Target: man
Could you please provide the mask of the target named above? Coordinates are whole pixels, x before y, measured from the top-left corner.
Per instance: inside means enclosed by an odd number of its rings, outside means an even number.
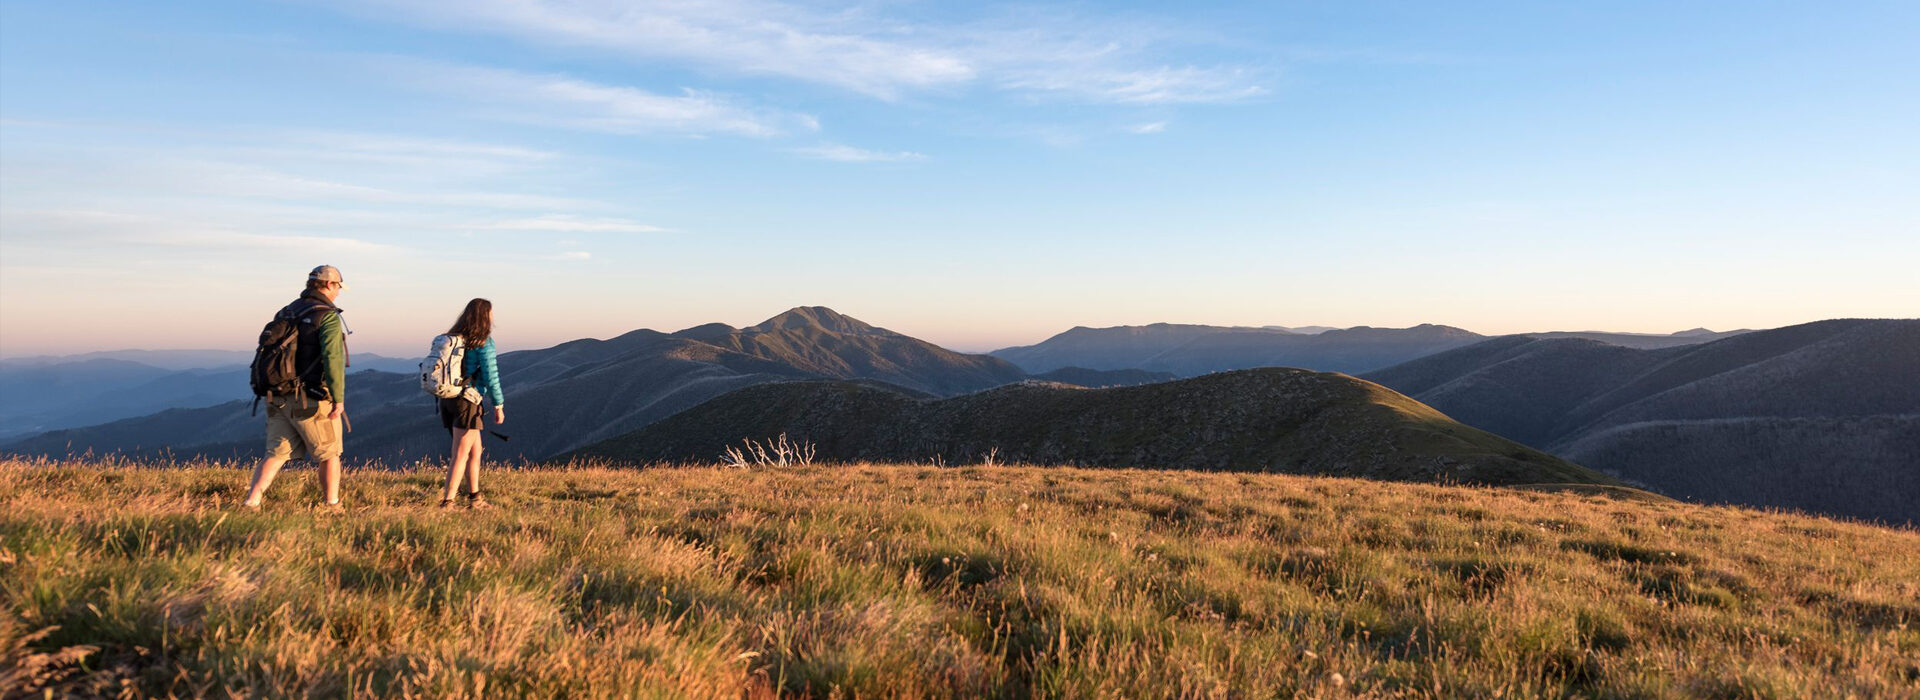
[[[299,373],[298,388],[290,394],[267,396],[267,455],[255,473],[244,507],[258,510],[263,494],[284,464],[291,459],[304,456],[320,463],[326,509],[340,511],[339,493],[347,360],[346,332],[335,301],[346,288],[339,269],[324,264],[311,272],[302,295],[279,312],[280,317],[292,320],[297,324],[294,366]]]

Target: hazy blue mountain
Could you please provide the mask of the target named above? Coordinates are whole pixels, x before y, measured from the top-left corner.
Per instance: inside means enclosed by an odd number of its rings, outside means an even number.
[[[1203,336],[1217,333],[1242,332],[1276,335],[1294,335],[1288,331],[1158,323],[1145,326],[1125,326],[1106,328],[1075,327],[1035,345],[1001,349],[988,353],[1012,362],[1028,372],[1044,372],[1067,367],[1079,367],[1098,370],[1142,369],[1155,358]]]
[[[1543,339],[1560,338],[1574,338],[1601,341],[1609,344],[1640,349],[1655,349],[1699,344],[1751,332],[1747,329],[1719,332],[1701,328],[1697,328],[1668,334],[1649,334],[1594,331],[1567,331],[1526,333],[1521,335]]]
[[[252,362],[252,350],[129,350],[93,352],[59,356],[47,355],[0,359],[0,373],[22,370],[47,369],[60,366],[81,366],[97,362],[113,362],[139,364],[161,370],[173,371],[245,368]],[[416,369],[420,357],[393,357],[370,353],[353,352],[351,357],[354,370],[409,371]],[[424,336],[421,344],[423,357],[431,336]]]
[[[1217,371],[1278,366],[1351,373],[1368,371],[1481,340],[1485,337],[1453,327],[1426,324],[1404,329],[1361,327],[1325,330],[1310,334],[1279,328],[1255,328],[1165,324],[1103,328],[1077,327],[1035,345],[1002,349],[990,354],[1009,360],[1030,372],[1044,372],[1065,367],[1080,367],[1103,370],[1134,369],[1169,372],[1178,376],[1195,376]]]
[[[179,371],[193,369],[209,369],[233,366],[245,366],[252,361],[252,350],[219,350],[209,349],[153,350],[125,349],[121,350],[91,352],[68,355],[46,355],[0,359],[0,371],[22,368],[43,367],[103,360],[136,363],[163,370]]]
[[[1322,326],[1249,328],[1162,323],[1149,325],[1100,328],[1076,327],[1035,345],[1006,348],[990,352],[1034,373],[1072,366],[1096,369],[1144,369],[1186,376],[1253,367],[1280,366],[1351,373],[1371,371],[1482,340],[1486,337],[1453,327],[1428,324],[1402,329],[1358,327],[1344,329]],[[1583,338],[1625,347],[1650,349],[1699,344],[1748,332],[1744,330],[1719,332],[1698,328],[1671,334],[1646,334],[1588,331],[1524,334],[1536,338]]]
[[[201,408],[252,396],[246,370],[252,354],[213,350],[159,351],[126,350],[61,357],[47,356],[0,361],[0,440],[56,429],[94,425],[175,408]],[[418,360],[357,353],[352,356],[352,371],[371,369],[400,372],[416,372]],[[166,363],[160,366],[115,357],[138,357]],[[239,364],[227,362],[237,356],[242,358]],[[182,365],[197,365],[187,369],[171,369]],[[198,367],[203,362],[222,363]]]
[[[431,336],[422,340],[421,356],[397,357],[384,356],[376,354],[355,352],[351,354],[351,364],[349,371],[354,372],[371,370],[398,373],[417,373],[419,364],[426,354]]]
[[[1847,319],[1743,333],[1702,344],[1649,350],[1622,347],[1581,338],[1504,337],[1419,359],[1364,376],[1409,395],[1461,421],[1682,498],[1798,509],[1895,521],[1920,520],[1920,320]]]
[[[0,365],[0,438],[85,423],[62,422],[62,418],[77,411],[86,411],[142,385],[172,373],[165,369],[126,360],[94,358],[63,362],[31,362],[17,359]],[[116,417],[140,414],[128,413]]]

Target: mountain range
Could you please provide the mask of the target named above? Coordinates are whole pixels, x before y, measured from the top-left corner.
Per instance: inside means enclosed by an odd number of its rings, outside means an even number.
[[[1568,337],[1502,337],[1412,361],[1363,376],[1418,399],[1461,421],[1683,499],[1791,508],[1897,522],[1920,521],[1920,320],[1844,319],[1745,333],[1703,344],[1648,350]]]
[[[1409,329],[1333,328],[1322,326],[1252,328],[1157,324],[1151,326],[1098,329],[1076,328],[1035,346],[996,351],[1034,378],[1095,387],[1137,384],[1226,370],[1268,366],[1289,366],[1326,371],[1361,372],[1479,340],[1482,336],[1442,326],[1421,326]],[[118,350],[66,356],[43,356],[0,359],[0,443],[52,430],[90,426],[176,408],[207,408],[248,396],[246,370],[251,353],[227,350]],[[731,325],[713,324],[686,329],[672,335],[690,340],[718,342],[722,347],[755,356],[780,356],[793,369],[816,376],[849,377],[886,374],[885,365],[910,366],[918,360],[878,356],[872,369],[846,365],[835,353],[848,348],[812,347],[815,343],[862,337],[867,329],[838,328],[831,317],[819,326],[827,334],[798,335],[780,340],[786,347],[728,347],[733,342],[773,342],[770,335],[738,340]],[[1664,336],[1590,332],[1572,334],[1635,347],[1709,340],[1722,334],[1699,330]],[[355,353],[350,371],[412,372],[419,359]],[[954,387],[927,386],[923,389],[939,393]],[[367,405],[363,396],[353,403]]]
[[[929,396],[951,396],[1030,379],[1093,387],[1128,386],[1174,379],[1175,372],[1125,367],[1054,366],[1031,373],[999,357],[958,353],[818,307],[798,307],[748,328],[709,323],[668,334],[644,329],[606,340],[583,339],[539,350],[504,353],[500,360],[503,382],[509,390],[510,443],[494,445],[494,455],[539,459],[622,434],[732,390],[761,383],[814,378],[875,380]],[[127,381],[103,374],[98,388],[43,393],[63,395],[74,409],[94,412],[35,422],[14,420],[0,438],[14,437],[10,450],[50,454],[85,450],[136,453],[167,449],[240,456],[257,452],[257,418],[249,415],[247,403],[220,399],[247,396],[244,369],[228,369],[203,377],[165,375],[168,382],[190,382],[194,391],[139,385],[137,400],[110,400],[99,391],[127,391]],[[438,454],[443,437],[429,402],[408,376],[375,371],[351,374],[349,409],[356,428],[351,441],[358,457],[391,460]],[[1316,339],[1287,329],[1266,329],[1261,332]],[[1384,344],[1400,344],[1397,333],[1376,334]],[[1343,347],[1366,353],[1365,342],[1348,340]],[[39,365],[32,373],[47,374],[47,367],[76,368],[71,364]],[[81,363],[126,362],[97,356]],[[1327,330],[1336,335],[1369,335],[1351,330]],[[156,355],[112,354],[152,359]]]
[[[24,371],[104,361],[142,365],[159,371],[222,370],[248,367],[254,354],[250,351],[199,349],[171,350],[128,350],[103,351],[66,355],[25,356],[0,359],[0,372]],[[351,357],[354,369],[374,369],[384,371],[405,371],[413,369],[419,358],[398,358],[369,353],[354,352]]]
[[[903,415],[877,423],[870,437],[901,436],[998,445],[1037,458],[1094,464],[1098,454],[1072,456],[1049,445],[1125,444],[1170,463],[1188,464],[1181,436],[1107,438],[1078,444],[1056,434],[1021,443],[999,432],[928,433],[927,422],[998,411],[1058,422],[1071,413],[1030,410],[1025,404],[1096,407],[1095,392],[1029,385],[969,395],[1036,379],[1082,386],[1151,388],[1173,380],[1279,361],[1350,373],[1412,353],[1425,354],[1358,375],[1431,406],[1452,419],[1621,479],[1686,499],[1799,509],[1900,523],[1920,518],[1920,320],[1835,320],[1761,331],[1690,331],[1664,336],[1577,332],[1487,338],[1453,328],[1260,329],[1170,325],[1071,330],[1040,344],[983,355],[960,354],[817,307],[799,307],[746,329],[713,323],[670,333],[648,330],[501,355],[512,442],[490,442],[490,455],[541,460],[587,448],[604,449],[658,422],[737,390],[773,383],[861,380],[856,406],[891,405]],[[245,380],[238,368],[170,370],[114,357],[0,361],[0,426],[99,423],[16,435],[0,451],[38,454],[96,453],[254,455],[261,449],[261,419],[247,409]],[[446,436],[413,375],[374,370],[352,374],[350,457],[391,462],[440,457]],[[1229,442],[1235,433],[1199,426],[1238,419],[1226,410],[1262,411],[1260,387],[1242,383],[1249,395],[1218,408],[1161,396],[1196,419],[1156,418]],[[788,401],[786,392],[827,392],[801,385],[757,390],[706,408],[734,439],[783,425],[740,419],[743,400]],[[712,447],[717,438],[689,417],[664,424],[687,432],[685,457]],[[1228,461],[1265,468],[1273,465],[1235,451]],[[633,457],[668,454],[628,441]],[[927,454],[899,451],[873,454],[901,460]],[[1185,391],[1213,385],[1171,382]],[[646,435],[664,440],[665,426]]]
[[[194,408],[212,406],[251,395],[247,376],[252,353],[212,350],[154,351],[129,350],[60,357],[29,357],[0,360],[0,441],[55,429],[94,425],[175,408]],[[352,358],[353,370],[413,371],[418,360],[356,353]]]
[[[202,370],[247,365],[252,361],[253,352],[237,350],[189,349],[155,350],[126,349],[122,350],[88,352],[68,355],[46,355],[15,357],[0,359],[0,371],[41,367],[105,360],[137,364],[161,370]]]
[[[1039,382],[1025,382],[951,398],[924,399],[871,383],[836,381],[796,382],[757,386],[727,394],[623,436],[585,448],[575,455],[635,462],[709,460],[745,439],[769,441],[780,434],[816,447],[821,460],[972,464],[990,458],[1009,463],[1275,472],[1486,484],[1568,483],[1618,485],[1614,479],[1460,423],[1387,388],[1343,375],[1270,367],[1125,388],[1091,389]]]
[[[543,459],[615,440],[723,396],[709,411],[754,404],[762,398],[852,388],[866,401],[889,405],[925,425],[965,416],[942,440],[961,440],[973,426],[987,429],[960,446],[1003,442],[1009,458],[1057,463],[1187,466],[1509,482],[1606,481],[1573,465],[1458,424],[1384,388],[1337,375],[1277,369],[1174,382],[1172,373],[1133,369],[1058,368],[1035,376],[998,357],[957,353],[818,307],[799,307],[746,329],[711,323],[668,334],[644,329],[606,340],[579,340],[540,350],[505,353],[500,358],[512,442],[491,444],[490,453],[499,458]],[[260,417],[249,415],[247,401],[175,410],[89,427],[46,432],[8,445],[9,451],[48,454],[95,452],[245,456],[259,453]],[[412,375],[364,370],[349,379],[352,457],[396,462],[439,457],[447,437]],[[718,430],[724,444],[737,437],[730,424],[683,417],[670,426]],[[709,461],[720,454],[704,447],[678,456]],[[1011,440],[1003,428],[1027,429],[1030,438]],[[858,384],[827,385],[802,380],[858,380]],[[897,430],[897,423],[873,422],[872,430]]]
[[[1618,346],[1642,349],[1656,349],[1700,344],[1752,332],[1751,328],[1729,331],[1713,331],[1702,327],[1668,334],[1650,334],[1592,331],[1573,331],[1531,332],[1518,335],[1543,339],[1570,338],[1592,340]]]
[[[539,459],[622,434],[735,389],[760,383],[824,378],[876,380],[933,397],[965,393],[1028,379],[1027,373],[996,357],[958,353],[818,307],[798,307],[747,329],[712,323],[671,333],[640,329],[611,339],[580,339],[545,349],[504,353],[499,358],[502,382],[507,389],[508,443],[493,443],[489,453],[501,458]],[[249,415],[250,402],[236,401],[216,406],[174,409],[147,416],[88,427],[42,433],[5,446],[13,452],[64,454],[84,450],[140,454],[163,450],[225,456],[256,454],[260,448],[260,419]],[[413,375],[368,371],[350,374],[348,407],[354,429],[348,443],[355,458],[398,461],[440,454],[447,436]],[[1108,383],[1124,383],[1139,378],[1133,373],[1096,373]]]
[[[1159,323],[1149,325],[1100,328],[1076,327],[1034,345],[999,349],[990,354],[1010,361],[1031,373],[1072,366],[1096,369],[1141,369],[1167,372],[1182,377],[1229,370],[1279,366],[1357,374],[1389,367],[1406,361],[1485,340],[1489,337],[1450,326],[1423,324],[1409,328],[1237,327]],[[1746,331],[1718,332],[1697,329],[1668,335],[1592,332],[1556,332],[1537,335],[1586,338],[1628,347],[1651,348],[1703,343]]]

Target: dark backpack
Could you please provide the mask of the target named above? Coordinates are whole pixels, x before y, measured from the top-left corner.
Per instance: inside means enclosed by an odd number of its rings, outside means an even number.
[[[331,309],[321,305],[313,305],[301,311],[291,306],[279,312],[265,326],[259,336],[255,356],[250,368],[250,384],[256,398],[254,404],[256,412],[259,399],[268,397],[293,395],[303,389],[302,375],[305,368],[298,367],[296,360],[299,347],[301,319],[310,314]]]

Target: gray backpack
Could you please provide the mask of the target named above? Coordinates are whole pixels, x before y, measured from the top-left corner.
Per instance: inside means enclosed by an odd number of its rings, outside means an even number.
[[[434,337],[428,355],[420,362],[421,383],[423,390],[436,398],[445,399],[462,396],[469,391],[468,378],[463,377],[464,353],[464,339],[458,336],[444,334]]]

